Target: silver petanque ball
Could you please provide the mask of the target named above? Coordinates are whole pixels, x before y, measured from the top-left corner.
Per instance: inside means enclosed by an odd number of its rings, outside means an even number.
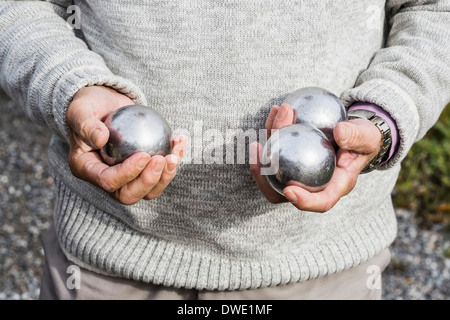
[[[323,133],[316,128],[303,124],[294,124],[280,129],[274,133],[266,143],[262,151],[261,164],[261,174],[265,175],[268,182],[274,190],[283,195],[283,190],[286,186],[295,185],[302,187],[312,192],[323,190],[330,180],[334,172],[336,159],[334,148],[331,143]]]
[[[335,146],[333,135],[333,130],[337,123],[348,119],[347,111],[340,99],[332,93],[324,89],[316,87],[306,87],[295,91],[288,95],[283,102],[290,105],[293,109],[296,117],[296,123],[305,123],[313,126],[321,130]]]
[[[104,122],[108,129],[110,134],[109,139],[105,146],[99,151],[102,158],[107,164],[112,165],[120,163],[133,154],[141,151],[146,152],[153,156],[158,154],[163,155],[169,154],[171,150],[171,143],[170,139],[172,132],[166,120],[161,114],[147,106],[137,105],[132,105],[123,107],[108,115]]]

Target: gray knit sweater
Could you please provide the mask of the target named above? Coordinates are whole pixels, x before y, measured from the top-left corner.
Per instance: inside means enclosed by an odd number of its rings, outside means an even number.
[[[0,2],[0,84],[35,122],[49,127],[54,133],[49,152],[57,192],[54,221],[61,246],[69,259],[89,269],[106,274],[177,287],[226,290],[264,287],[303,281],[341,271],[361,263],[390,245],[396,234],[396,221],[390,197],[403,159],[410,148],[434,124],[450,97],[450,2],[446,0],[324,0],[320,1],[262,0],[202,0],[194,1],[166,0],[152,1],[122,0],[72,1]],[[270,204],[262,195],[252,178],[247,163],[235,164],[206,161],[209,147],[222,145],[226,157],[226,130],[262,128],[270,107],[283,100],[287,93],[305,86],[323,87],[341,96],[347,105],[359,100],[374,103],[385,109],[397,123],[401,142],[397,152],[381,170],[360,176],[355,189],[326,214],[299,211],[290,204]],[[121,205],[100,189],[73,176],[69,169],[65,112],[76,91],[85,85],[105,85],[124,93],[138,103],[152,106],[168,119],[173,129],[203,135],[203,140],[192,146],[191,159],[182,165],[175,179],[158,199],[129,206]],[[79,7],[81,29],[67,28],[66,20],[74,22],[72,3]]]

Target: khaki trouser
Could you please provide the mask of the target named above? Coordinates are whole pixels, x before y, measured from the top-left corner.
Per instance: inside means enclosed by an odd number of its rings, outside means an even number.
[[[390,262],[390,254],[389,249],[385,249],[381,253],[358,266],[342,272],[324,277],[303,282],[274,287],[237,291],[213,291],[166,287],[127,279],[105,276],[79,267],[67,260],[58,243],[53,226],[43,239],[43,243],[46,259],[46,264],[41,284],[40,299],[131,299],[136,300],[149,299],[182,300],[233,300],[308,299],[381,299],[381,273]]]

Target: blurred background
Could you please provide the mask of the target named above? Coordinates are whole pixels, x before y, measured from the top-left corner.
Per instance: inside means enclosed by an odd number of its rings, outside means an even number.
[[[449,105],[444,111],[438,122],[423,140],[415,144],[403,164],[399,179],[393,195],[398,221],[398,237],[391,248],[392,262],[383,275],[383,287],[384,299],[450,299],[450,110]],[[38,126],[31,121],[20,108],[13,104],[4,92],[0,91],[0,299],[36,299],[39,294],[39,284],[44,264],[43,252],[40,241],[41,237],[50,226],[54,201],[53,184],[47,162],[47,147],[50,135],[48,129]]]

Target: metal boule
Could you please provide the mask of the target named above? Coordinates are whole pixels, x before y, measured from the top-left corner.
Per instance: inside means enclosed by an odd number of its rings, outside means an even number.
[[[290,105],[293,108],[296,120],[296,123],[305,123],[315,127],[322,131],[334,145],[336,145],[333,136],[333,130],[337,123],[339,122],[348,120],[347,110],[340,99],[332,93],[324,89],[316,87],[306,87],[297,90],[288,95],[283,102]]]
[[[110,165],[114,165],[122,162],[133,154],[141,151],[146,152],[152,156],[169,154],[171,150],[171,142],[170,140],[172,133],[170,126],[162,115],[150,107],[139,105],[125,106],[108,115],[104,122],[109,131],[109,140],[100,151],[100,155],[105,162]]]
[[[274,190],[283,195],[283,189],[288,186],[295,185],[302,187],[312,192],[323,190],[332,177],[335,169],[336,159],[334,148],[331,143],[321,131],[314,127],[304,124],[294,124],[280,129],[273,133],[264,146],[261,158],[261,174],[265,175],[266,179]]]

